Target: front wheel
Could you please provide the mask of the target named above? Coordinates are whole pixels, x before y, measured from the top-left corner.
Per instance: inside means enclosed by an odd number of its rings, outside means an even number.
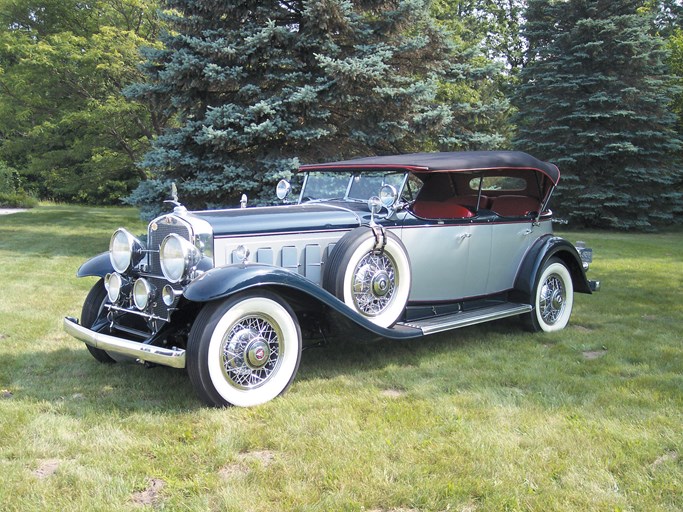
[[[104,280],[100,279],[91,289],[86,298],[83,305],[81,315],[81,325],[85,327],[90,328],[102,313],[105,304],[107,300],[107,292],[104,286]],[[99,362],[109,364],[117,362],[105,351],[86,344],[86,346],[91,355]]]
[[[290,306],[274,293],[262,292],[258,294],[249,293],[239,294],[221,302],[209,303],[201,310],[191,330],[187,350],[187,367],[190,380],[198,395],[207,405],[220,406],[232,405],[246,407],[258,405],[277,397],[287,389],[295,377],[301,357],[302,339],[298,321]]]
[[[534,287],[534,310],[523,317],[525,325],[530,331],[536,332],[540,331],[549,332],[561,330],[568,324],[573,305],[573,285],[570,273],[565,264],[557,258],[551,258],[544,267]]]

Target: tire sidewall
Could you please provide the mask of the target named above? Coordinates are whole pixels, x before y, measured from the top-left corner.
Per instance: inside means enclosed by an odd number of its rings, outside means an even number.
[[[246,407],[258,405],[273,399],[285,391],[294,379],[299,366],[301,351],[301,334],[298,322],[291,308],[275,294],[264,293],[234,297],[213,308],[210,318],[203,329],[199,341],[198,361],[189,361],[188,364],[196,364],[203,390],[198,390],[201,397],[213,405],[232,405]],[[222,343],[235,323],[247,316],[261,316],[271,323],[277,324],[275,328],[281,332],[280,353],[277,367],[265,382],[258,387],[250,389],[240,389],[230,382],[223,372]],[[197,384],[193,378],[193,384]]]
[[[100,315],[104,306],[108,299],[107,292],[104,285],[104,279],[100,279],[91,289],[84,302],[81,312],[81,317],[80,321],[82,326],[89,328],[92,326]],[[113,355],[101,349],[86,344],[87,351],[98,361],[102,363],[109,364],[119,362],[119,359],[123,361],[123,357],[117,358]]]
[[[556,258],[552,258],[546,263],[537,281],[534,292],[534,310],[531,314],[533,315],[534,327],[543,332],[554,332],[564,329],[568,324],[573,308],[573,285],[570,273],[565,264]],[[565,297],[564,306],[561,315],[554,324],[549,324],[543,319],[540,306],[541,293],[544,283],[551,275],[555,275],[559,277],[565,290]]]
[[[389,327],[395,323],[404,311],[408,298],[411,286],[411,280],[410,263],[403,245],[397,237],[391,233],[386,232],[386,244],[383,250],[392,262],[396,278],[394,295],[385,310],[374,316],[365,314],[358,309],[354,301],[352,290],[355,270],[360,261],[368,254],[374,250],[376,241],[371,232],[367,231],[346,249],[346,254],[339,263],[335,294],[348,306],[372,322],[382,327]]]

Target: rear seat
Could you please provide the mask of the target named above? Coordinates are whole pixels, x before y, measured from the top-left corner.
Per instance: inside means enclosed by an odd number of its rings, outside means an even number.
[[[499,215],[512,217],[517,216],[524,216],[532,212],[538,212],[540,205],[539,200],[528,196],[516,195],[501,195],[503,196],[492,197],[491,202],[490,209]]]
[[[464,196],[459,196],[449,199],[449,202],[451,202],[475,209],[476,209],[477,205],[478,195],[466,195]],[[486,195],[482,195],[479,202],[479,209],[488,209],[489,207],[490,200]]]
[[[449,219],[468,218],[473,216],[473,213],[466,207],[451,201],[446,202],[434,201],[416,201],[412,208],[413,212],[419,217],[427,219]]]

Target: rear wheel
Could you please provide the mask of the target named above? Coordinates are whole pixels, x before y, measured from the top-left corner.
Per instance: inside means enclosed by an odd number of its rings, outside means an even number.
[[[557,258],[551,258],[544,267],[534,287],[534,310],[523,317],[525,325],[528,329],[534,332],[551,332],[561,330],[568,324],[573,305],[573,285],[570,273],[565,264]]]
[[[286,390],[294,379],[299,365],[302,347],[300,326],[294,313],[285,301],[274,293],[262,292],[257,295],[252,293],[239,294],[221,302],[209,303],[200,311],[190,333],[187,351],[187,365],[189,377],[198,395],[205,403],[215,406],[233,405],[246,407],[261,404],[275,398]]]
[[[92,326],[101,314],[107,299],[107,292],[104,286],[104,280],[100,279],[92,288],[85,299],[81,315],[81,325],[88,328]],[[98,362],[110,364],[116,362],[106,351],[87,345],[86,346],[89,352]]]

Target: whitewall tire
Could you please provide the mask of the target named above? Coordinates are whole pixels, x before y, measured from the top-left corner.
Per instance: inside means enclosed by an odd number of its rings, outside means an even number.
[[[551,258],[544,267],[535,284],[533,298],[533,304],[534,309],[525,319],[525,323],[530,330],[535,331],[552,332],[560,330],[567,326],[572,312],[574,295],[571,275],[565,264],[557,258]]]
[[[207,304],[199,314],[191,330],[188,344],[187,367],[191,382],[200,398],[209,405],[218,406],[231,405],[245,407],[258,405],[273,399],[285,391],[293,381],[299,366],[302,347],[301,331],[295,314],[286,302],[274,293],[263,291],[259,293],[247,293],[234,296],[222,302]]]
[[[410,264],[406,250],[399,238],[386,230],[386,243],[381,250],[375,250],[376,240],[372,231],[368,228],[358,228],[346,234],[334,248],[326,264],[323,286],[351,308],[379,326],[389,327],[395,323],[404,311],[409,296],[411,285],[411,277]]]

